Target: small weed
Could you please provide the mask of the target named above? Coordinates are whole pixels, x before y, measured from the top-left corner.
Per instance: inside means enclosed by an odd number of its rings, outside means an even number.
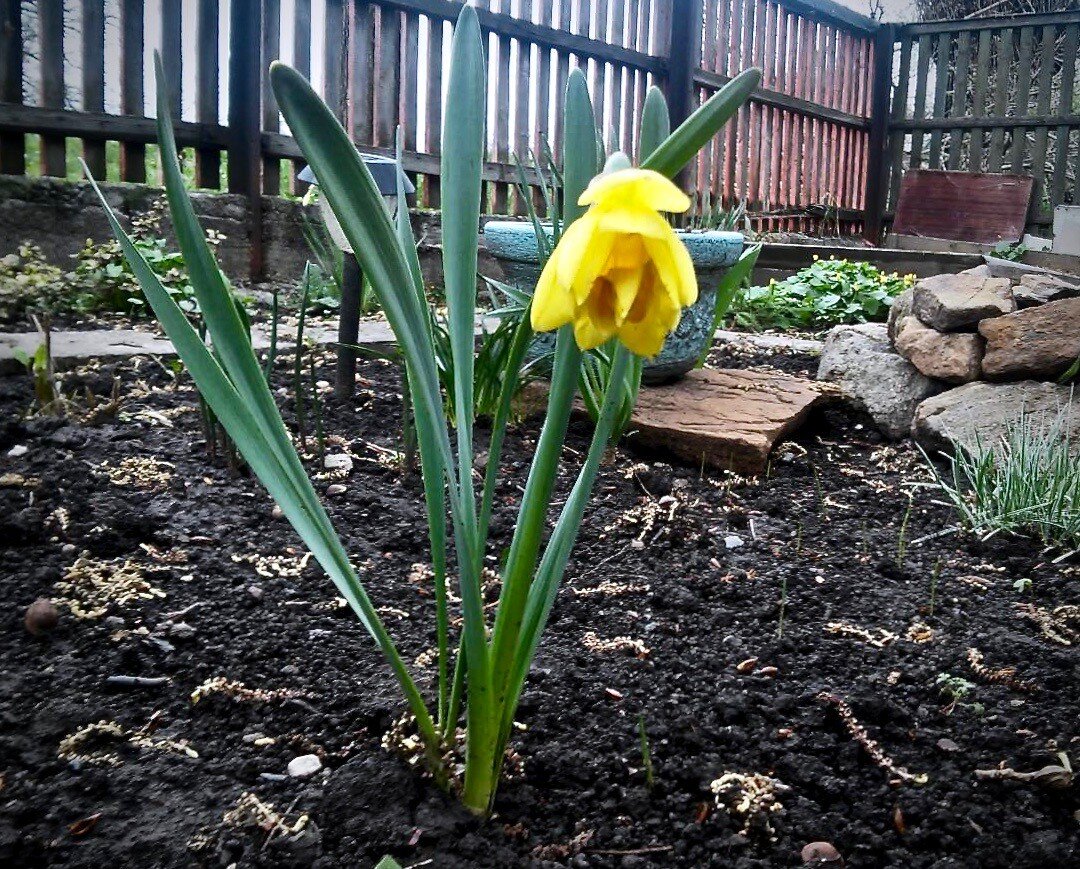
[[[938,583],[944,564],[943,558],[938,558],[933,568],[930,581],[929,600],[927,611],[927,615],[933,616],[935,609]]]
[[[781,590],[778,620],[777,637],[782,639],[786,615],[787,599],[787,577],[785,574],[781,581]]]
[[[907,538],[908,526],[913,508],[914,496],[909,494],[909,500],[901,521],[898,533],[896,552],[896,564],[898,569],[903,569],[906,553],[908,543]]]
[[[639,742],[647,790],[652,791],[655,783],[653,766],[652,762],[650,745],[646,730],[644,716],[639,713],[638,720],[638,724]]]

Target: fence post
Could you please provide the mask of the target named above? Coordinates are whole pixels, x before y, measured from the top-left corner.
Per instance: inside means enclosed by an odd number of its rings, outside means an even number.
[[[667,62],[666,96],[673,130],[691,114],[694,89],[693,81],[694,71],[700,63],[700,45],[703,10],[702,0],[672,0],[670,37]]]
[[[870,124],[864,203],[864,237],[873,244],[880,244],[887,191],[885,182],[886,151],[888,143],[888,128],[892,79],[893,47],[895,39],[895,26],[891,25],[881,25],[874,35],[874,60],[871,97]]]
[[[264,271],[261,187],[261,85],[262,0],[232,0],[230,26],[228,122],[229,126],[228,171],[228,192],[246,195],[249,206],[250,278],[260,280]]]
[[[0,0],[0,102],[23,103],[22,83],[23,69],[23,45],[21,0]],[[25,174],[25,159],[24,136],[20,134],[2,134],[0,138],[0,174]]]

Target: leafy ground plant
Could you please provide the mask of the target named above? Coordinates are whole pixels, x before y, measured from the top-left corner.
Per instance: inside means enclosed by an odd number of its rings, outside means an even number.
[[[607,443],[622,390],[609,391],[584,460],[543,545],[585,342],[574,328],[586,317],[599,343],[604,324],[649,329],[649,340],[662,340],[674,304],[697,294],[673,260],[684,254],[659,211],[686,209],[690,201],[669,181],[738,109],[761,80],[758,69],[736,76],[659,146],[640,169],[632,169],[624,154],[613,154],[601,179],[593,111],[584,74],[576,69],[567,80],[563,223],[579,240],[561,259],[575,282],[596,261],[613,270],[611,247],[605,264],[586,228],[609,233],[600,241],[631,246],[637,273],[618,277],[635,281],[629,307],[654,318],[619,317],[609,308],[611,284],[587,282],[588,305],[580,304],[561,274],[547,285],[548,320],[569,310],[576,322],[558,329],[549,401],[502,574],[500,596],[490,624],[483,594],[483,567],[509,403],[505,388],[494,421],[482,489],[474,483],[473,409],[477,256],[486,89],[482,35],[475,9],[465,5],[454,28],[442,141],[443,263],[455,399],[452,429],[444,414],[431,323],[408,216],[402,209],[393,222],[383,207],[380,193],[347,133],[299,72],[276,62],[269,77],[281,110],[383,307],[404,358],[422,468],[436,600],[437,682],[435,702],[426,701],[357,574],[300,461],[251,346],[251,339],[197,222],[179,171],[161,62],[157,59],[159,141],[173,223],[214,348],[211,352],[102,201],[131,268],[202,393],[248,463],[381,650],[406,700],[429,771],[441,787],[460,788],[462,803],[479,815],[489,814],[524,684],[566,567]],[[451,656],[448,580],[451,539],[461,612],[460,653]],[[518,367],[541,305],[538,293],[514,340]],[[645,243],[625,225],[652,230],[666,259],[640,258]],[[632,353],[620,345],[611,382],[620,385]],[[465,722],[463,779],[456,781],[459,718]],[[602,219],[611,216],[619,228],[603,230]],[[586,209],[591,197],[603,199],[597,210]]]
[[[736,325],[753,330],[770,329],[818,329],[838,324],[877,321],[885,319],[893,298],[914,283],[914,276],[883,272],[870,262],[830,258],[826,260],[816,259],[812,265],[782,281],[771,280],[768,286],[752,287],[737,295],[730,309]]]
[[[1026,414],[1009,425],[1000,441],[995,443],[977,442],[970,450],[955,442],[951,450],[949,479],[927,458],[936,486],[956,510],[963,525],[974,533],[987,537],[1002,533],[1032,535],[1049,545],[1067,550],[1063,558],[1080,550],[1080,475],[1075,443],[1070,440],[1071,409],[1067,405],[1055,415]]]

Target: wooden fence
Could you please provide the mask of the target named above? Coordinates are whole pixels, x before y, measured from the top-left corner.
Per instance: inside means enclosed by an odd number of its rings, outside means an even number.
[[[888,141],[881,168],[884,177],[878,209],[888,217],[895,207],[902,174],[907,167],[1031,174],[1036,182],[1028,219],[1030,229],[1044,231],[1051,222],[1054,205],[1080,202],[1080,71],[1076,59],[1080,43],[1080,14],[1071,13],[905,25],[891,28],[895,42],[891,107],[888,120]]]
[[[443,76],[456,0],[0,0],[0,172],[62,175],[70,171],[73,144],[98,178],[146,182],[149,144],[155,137],[146,65],[150,47],[159,47],[172,93],[178,143],[189,150],[197,186],[248,193],[298,192],[295,176],[301,155],[282,122],[263,72],[271,60],[282,58],[309,76],[364,151],[390,152],[397,124],[404,130],[406,169],[416,176],[421,206],[437,207]],[[868,76],[875,24],[826,0],[477,0],[489,62],[488,160],[484,169],[486,211],[521,214],[524,208],[513,188],[516,153],[527,165],[550,144],[558,160],[563,91],[569,71],[580,66],[588,75],[599,126],[607,142],[634,154],[644,94],[652,83],[666,88],[676,122],[742,68],[756,63],[766,71],[762,89],[704,154],[689,173],[703,211],[745,203],[758,225],[772,229],[838,227],[851,233],[861,227],[870,125]],[[27,151],[27,133],[40,135],[39,151]]]

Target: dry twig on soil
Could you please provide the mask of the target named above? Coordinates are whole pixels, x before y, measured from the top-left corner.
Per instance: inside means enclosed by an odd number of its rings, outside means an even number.
[[[835,708],[845,728],[854,740],[861,745],[876,765],[893,774],[903,781],[918,784],[924,784],[928,779],[927,774],[914,774],[897,764],[886,755],[878,743],[870,737],[865,727],[857,720],[848,704],[841,698],[827,692],[822,692],[817,695],[819,700]]]

